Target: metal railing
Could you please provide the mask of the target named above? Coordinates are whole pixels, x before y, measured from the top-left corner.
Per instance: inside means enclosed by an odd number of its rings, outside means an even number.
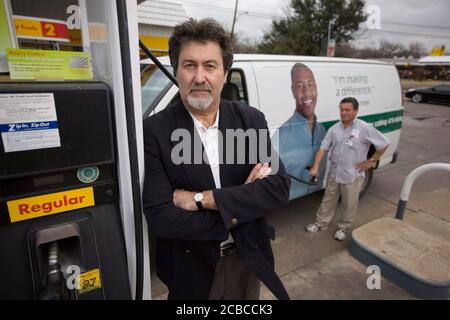
[[[403,184],[395,218],[402,220],[404,216],[404,214],[411,190],[413,184],[418,177],[427,172],[437,170],[441,170],[450,171],[450,164],[446,163],[432,163],[430,164],[426,164],[419,167],[413,170],[406,178]]]

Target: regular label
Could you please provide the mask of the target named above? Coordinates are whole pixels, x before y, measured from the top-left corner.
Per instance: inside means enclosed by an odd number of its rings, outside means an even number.
[[[92,186],[87,188],[78,189],[55,193],[32,197],[9,201],[7,203],[11,223],[40,217],[67,211],[93,206],[95,205],[94,195]]]
[[[61,146],[54,97],[52,93],[36,93],[32,94],[0,94],[0,130],[5,152],[13,152],[29,150],[52,148]]]

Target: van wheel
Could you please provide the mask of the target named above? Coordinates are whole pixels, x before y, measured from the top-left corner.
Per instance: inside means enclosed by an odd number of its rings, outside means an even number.
[[[423,96],[421,95],[422,94],[416,93],[412,96],[412,101],[416,103],[419,103],[423,101]]]
[[[361,198],[364,196],[368,189],[371,183],[373,176],[373,167],[366,172],[366,173],[364,181],[360,191],[359,198]]]

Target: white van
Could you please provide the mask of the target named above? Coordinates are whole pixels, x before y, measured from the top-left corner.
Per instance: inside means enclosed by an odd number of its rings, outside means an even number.
[[[242,54],[235,54],[233,64],[228,76],[228,82],[235,85],[226,85],[222,97],[234,100],[241,100],[258,109],[265,114],[273,140],[277,140],[277,130],[293,116],[296,105],[291,88],[291,70],[295,63],[301,63],[311,70],[316,81],[317,99],[315,110],[317,120],[326,130],[339,120],[339,102],[345,97],[355,97],[359,102],[358,118],[372,124],[390,140],[391,144],[375,168],[395,162],[401,130],[403,112],[401,87],[397,71],[394,65],[379,61],[354,59],[319,57]],[[176,96],[178,89],[169,79],[148,60],[142,60],[141,66],[143,113],[145,117],[161,110]],[[291,170],[299,172],[309,167],[302,163],[297,163],[297,158],[279,153],[292,179],[290,199],[294,199],[323,188],[326,174],[322,176],[318,183],[312,183],[300,175],[291,174]],[[311,142],[303,151],[314,154],[320,146],[321,139],[314,140],[314,131]],[[367,174],[362,193],[366,191],[372,179],[373,169]],[[172,71],[168,57],[161,57],[160,61]],[[308,162],[312,165],[313,155],[310,154]],[[279,145],[274,141],[274,146]]]

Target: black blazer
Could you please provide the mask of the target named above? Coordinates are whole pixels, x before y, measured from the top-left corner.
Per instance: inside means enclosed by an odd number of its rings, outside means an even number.
[[[216,189],[210,166],[206,163],[193,164],[194,152],[190,155],[191,163],[174,164],[171,157],[172,150],[180,143],[190,143],[193,151],[193,139],[171,141],[172,133],[177,129],[182,129],[192,137],[200,141],[192,119],[180,100],[144,121],[145,173],[143,196],[144,213],[151,233],[156,239],[156,271],[159,277],[169,287],[169,299],[208,299],[214,276],[215,266],[220,256],[220,243],[228,238],[230,231],[244,262],[272,292],[279,299],[290,299],[274,269],[274,259],[270,243],[270,237],[274,237],[273,229],[267,225],[265,215],[288,203],[290,180],[280,159],[278,173],[248,184],[243,184],[256,163],[249,163],[251,148],[256,148],[264,144],[270,151],[270,139],[269,135],[258,138],[258,145],[246,145],[245,164],[220,164],[221,189]],[[219,129],[223,136],[223,146],[227,144],[226,129],[267,129],[267,123],[263,114],[255,108],[221,99],[219,115]],[[175,189],[182,189],[201,192],[212,189],[219,211],[205,210],[194,212],[185,211],[173,205],[172,196]]]

